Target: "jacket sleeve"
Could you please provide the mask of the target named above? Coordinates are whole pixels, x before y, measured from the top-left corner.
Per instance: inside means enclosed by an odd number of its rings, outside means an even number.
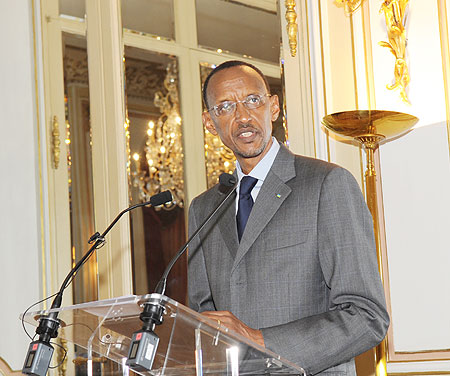
[[[356,181],[349,172],[341,168],[333,168],[324,178],[320,193],[317,221],[317,242],[320,264],[325,282],[329,290],[329,300],[328,311],[280,325],[262,329],[266,347],[286,358],[300,365],[310,374],[315,374],[335,365],[351,360],[355,356],[377,345],[385,336],[389,323],[389,317],[386,308],[383,287],[379,276],[373,230],[372,218]]]
[[[190,308],[198,312],[216,310],[213,301],[206,269],[202,246],[201,246],[198,235],[192,242],[188,250],[188,302]],[[197,228],[197,221],[194,208],[197,201],[194,199],[189,209],[189,237]]]

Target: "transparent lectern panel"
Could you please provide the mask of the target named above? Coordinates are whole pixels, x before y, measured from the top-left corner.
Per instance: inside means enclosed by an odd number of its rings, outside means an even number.
[[[162,295],[153,294],[145,296],[132,296],[89,303],[60,309],[59,317],[61,321],[66,339],[87,349],[88,358],[87,363],[90,367],[103,358],[113,360],[117,367],[109,367],[107,374],[124,374],[128,371],[124,365],[130,348],[132,334],[143,327],[139,317],[144,302],[152,299],[165,307],[163,323],[155,328],[154,333],[160,338],[152,368],[149,372],[136,372],[140,374],[164,375],[304,375],[302,368],[232,332],[223,326]],[[36,318],[47,312],[34,312],[26,315],[25,321],[37,325]]]

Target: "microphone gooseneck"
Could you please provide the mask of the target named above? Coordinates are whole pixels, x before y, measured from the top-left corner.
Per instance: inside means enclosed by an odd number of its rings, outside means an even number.
[[[136,204],[127,208],[120,212],[103,233],[101,235],[97,232],[88,240],[89,244],[94,243],[88,251],[71,270],[63,282],[59,291],[52,304],[51,308],[60,308],[62,301],[63,292],[70,282],[72,278],[81,267],[91,256],[95,250],[105,243],[105,237],[123,215],[128,212],[136,208],[150,205],[155,207],[166,203],[167,202],[173,200],[170,191],[164,191],[151,197],[150,200],[145,202]]]
[[[58,317],[58,312],[51,312],[48,314],[40,317],[38,326],[35,333],[39,335],[39,339],[31,342],[27,354],[22,371],[25,374],[41,376],[45,376],[49,367],[54,348],[50,344],[50,340],[57,337],[60,324]],[[99,249],[105,242],[105,237],[122,216],[126,213],[136,208],[149,205],[154,206],[158,206],[166,203],[172,200],[172,194],[168,191],[164,191],[151,197],[149,201],[141,203],[131,206],[119,213],[105,231],[101,234],[97,232],[89,239],[88,243],[93,245],[70,271],[61,285],[60,289],[52,302],[51,309],[56,309],[60,308],[62,303],[63,293],[74,277],[77,272],[90,257],[96,249]]]

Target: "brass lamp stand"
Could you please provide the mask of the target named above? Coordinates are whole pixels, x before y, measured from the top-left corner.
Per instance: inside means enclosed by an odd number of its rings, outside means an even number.
[[[372,215],[380,276],[383,278],[382,267],[382,259],[380,243],[380,228],[377,197],[377,179],[374,160],[374,153],[381,143],[397,138],[406,133],[417,123],[418,119],[411,115],[397,112],[374,110],[368,110],[360,111],[356,110],[336,113],[325,116],[322,121],[326,128],[344,138],[354,140],[362,144],[366,152],[367,164],[367,168],[365,172],[366,194],[367,205]],[[376,376],[387,376],[386,363],[386,338],[376,348],[375,354],[376,370]]]

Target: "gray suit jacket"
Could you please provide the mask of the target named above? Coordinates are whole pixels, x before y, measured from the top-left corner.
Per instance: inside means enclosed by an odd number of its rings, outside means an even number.
[[[261,188],[250,215],[241,243],[238,242],[235,215],[235,196],[230,198],[225,207],[189,248],[189,305],[199,312],[207,310],[228,310],[250,327],[262,330],[266,347],[301,366],[311,375],[325,371],[329,375],[354,375],[355,370],[353,357],[378,344],[385,336],[389,323],[382,286],[378,272],[372,220],[359,187],[351,174],[343,168],[318,160],[294,155],[282,146]],[[193,200],[189,213],[189,227],[191,234],[223,197],[216,186]]]

